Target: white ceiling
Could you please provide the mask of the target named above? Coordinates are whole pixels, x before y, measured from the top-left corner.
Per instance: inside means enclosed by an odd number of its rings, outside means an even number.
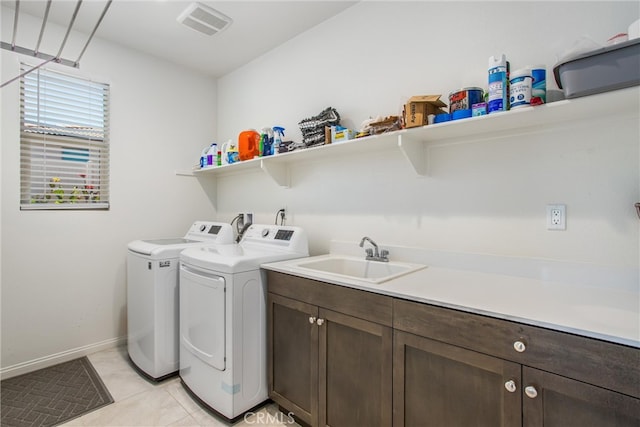
[[[281,1],[255,0],[217,1],[199,0],[199,2],[216,9],[234,20],[226,30],[212,36],[206,36],[177,22],[176,18],[193,1],[187,0],[114,0],[111,5],[95,36],[141,51],[216,77],[221,76],[243,65],[288,40],[354,5],[358,1],[297,0]],[[88,35],[94,28],[108,0],[84,0],[80,8],[73,28]],[[67,27],[76,6],[76,0],[52,0],[48,21]],[[42,19],[46,6],[46,0],[21,0],[19,10]],[[15,0],[1,0],[3,6],[15,9]],[[63,50],[62,58],[76,61],[77,57],[66,57]],[[33,50],[35,46],[20,46]],[[58,52],[43,52],[54,55]],[[8,43],[12,40],[1,40]]]

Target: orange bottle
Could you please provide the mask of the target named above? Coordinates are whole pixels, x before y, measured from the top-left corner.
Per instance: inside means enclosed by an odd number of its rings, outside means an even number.
[[[254,130],[247,130],[240,133],[238,138],[238,142],[239,160],[248,160],[252,159],[259,154],[259,143],[260,137],[259,133]]]

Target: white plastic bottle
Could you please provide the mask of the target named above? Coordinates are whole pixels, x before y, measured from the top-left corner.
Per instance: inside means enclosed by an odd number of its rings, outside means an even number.
[[[216,143],[212,143],[207,152],[207,162],[206,167],[211,167],[216,166],[217,153],[218,153],[217,145]]]
[[[498,57],[490,56],[488,63],[488,102],[487,109],[489,114],[502,111],[506,111],[509,109],[508,102],[509,97],[508,86],[508,66],[506,56],[503,54]]]

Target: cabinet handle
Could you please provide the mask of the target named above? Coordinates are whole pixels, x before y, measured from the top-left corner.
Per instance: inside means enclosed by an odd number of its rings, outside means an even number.
[[[323,324],[325,320],[326,319],[318,318],[316,322],[318,326],[324,325]]]
[[[525,393],[529,398],[533,399],[537,397],[538,393],[535,387],[533,386],[528,386],[526,387],[525,388]]]
[[[506,390],[510,392],[510,393],[514,393],[516,390],[517,389],[516,384],[514,380],[507,380],[504,385]]]
[[[526,350],[526,346],[524,342],[519,340],[514,342],[513,346],[516,351],[520,353],[524,352]]]
[[[309,322],[310,324],[314,324],[316,322],[317,318],[312,316],[309,317]]]

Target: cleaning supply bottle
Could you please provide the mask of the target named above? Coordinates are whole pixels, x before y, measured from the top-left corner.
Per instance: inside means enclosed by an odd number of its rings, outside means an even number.
[[[236,163],[240,161],[239,155],[238,146],[235,142],[229,141],[229,145],[227,153],[227,163],[230,164]]]
[[[212,143],[207,152],[207,158],[206,167],[209,167],[216,166],[217,151],[217,145],[216,143]]]
[[[207,167],[207,154],[210,148],[210,146],[206,146],[202,151],[201,153],[200,160],[200,167],[201,169]]]
[[[266,128],[262,128],[260,138],[260,146],[259,148],[260,154],[258,155],[263,156],[267,156],[268,154],[269,134],[271,130],[270,128],[264,127]]]
[[[509,109],[508,104],[509,97],[508,82],[508,63],[504,54],[503,54],[498,57],[492,56],[489,58],[488,71],[488,104],[487,109],[489,114],[502,111],[506,111]]]
[[[243,131],[239,134],[238,141],[238,146],[239,156],[240,160],[248,160],[252,159],[259,154],[259,148],[260,136],[255,130],[252,129]]]
[[[271,146],[271,154],[274,154],[275,150],[275,147],[279,147],[282,143],[282,137],[284,137],[284,132],[285,128],[277,126],[273,126],[274,139],[273,143]]]

